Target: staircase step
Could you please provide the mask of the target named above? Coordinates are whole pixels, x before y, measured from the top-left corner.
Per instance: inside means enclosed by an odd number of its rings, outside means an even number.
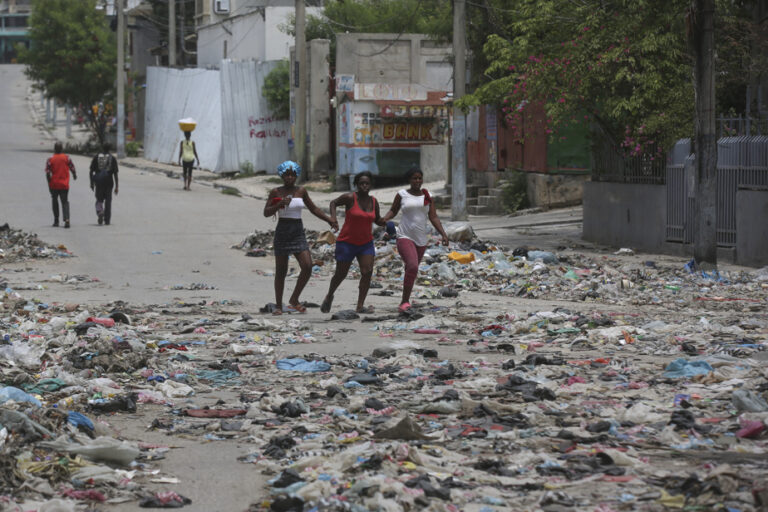
[[[450,207],[452,200],[452,195],[440,194],[442,195],[438,195],[432,196],[435,203],[435,207],[439,209],[442,208],[446,208]]]
[[[494,196],[488,195],[477,196],[477,205],[485,206],[489,206],[495,208],[499,206],[500,202],[498,198]]]
[[[498,188],[480,188],[478,191],[478,196],[487,196],[500,197],[502,194],[502,189]]]
[[[474,206],[467,206],[468,213],[472,215],[490,215],[494,214],[490,210],[488,206],[472,205]]]

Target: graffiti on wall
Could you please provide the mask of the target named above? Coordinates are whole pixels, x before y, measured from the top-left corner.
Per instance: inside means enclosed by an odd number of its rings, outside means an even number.
[[[276,123],[284,124],[284,122],[270,116],[264,117],[249,116],[248,120],[249,134],[249,138],[258,138],[262,139],[267,138],[284,138],[288,135],[287,130],[279,127]]]

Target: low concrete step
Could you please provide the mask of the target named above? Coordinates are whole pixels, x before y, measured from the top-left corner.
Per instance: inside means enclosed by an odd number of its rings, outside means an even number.
[[[466,197],[476,197],[481,189],[480,185],[470,184],[466,184]],[[452,184],[446,184],[445,187],[447,193],[450,194],[452,193]]]
[[[443,194],[439,195],[432,196],[435,203],[435,207],[439,209],[442,208],[449,208],[453,199],[450,195]]]
[[[498,188],[480,188],[478,191],[478,196],[487,196],[500,197],[503,193],[502,189]]]
[[[479,205],[479,198],[477,197],[468,197],[467,196],[466,201],[467,206],[475,206]]]
[[[494,208],[499,207],[500,203],[499,198],[495,196],[489,195],[481,195],[476,198],[477,201],[476,204],[481,206],[485,206],[494,207]]]
[[[474,215],[493,215],[497,213],[491,208],[487,206],[473,205],[475,206],[468,206],[467,209],[469,214]]]

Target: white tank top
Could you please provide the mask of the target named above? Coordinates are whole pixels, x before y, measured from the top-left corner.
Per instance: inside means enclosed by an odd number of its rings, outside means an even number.
[[[291,199],[290,204],[284,208],[278,210],[278,218],[301,219],[302,214],[302,210],[305,206],[304,203],[303,198],[295,198],[295,197]]]
[[[407,190],[403,189],[398,192],[401,200],[401,207],[402,215],[401,220],[397,229],[397,236],[411,240],[418,246],[427,246],[427,227],[429,204],[425,205],[425,195],[416,196],[412,195]]]

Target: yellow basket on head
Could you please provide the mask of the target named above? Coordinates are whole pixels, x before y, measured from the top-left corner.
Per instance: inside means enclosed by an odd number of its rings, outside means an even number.
[[[184,132],[188,131],[191,132],[196,128],[197,122],[193,119],[189,118],[185,118],[178,121],[180,129]]]

